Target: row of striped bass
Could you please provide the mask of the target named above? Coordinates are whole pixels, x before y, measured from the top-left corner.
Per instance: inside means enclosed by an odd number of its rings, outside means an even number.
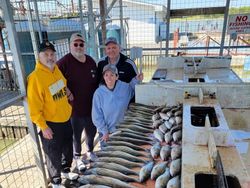
[[[153,141],[153,139],[149,137],[146,137],[145,133],[142,137],[142,134],[139,134],[125,131],[119,130],[116,131],[116,132],[111,135],[112,136],[119,136],[132,138],[139,139],[146,141],[150,141],[149,142]]]
[[[103,162],[99,162],[95,161],[97,162],[91,163],[90,168],[95,168],[97,167],[104,168],[112,170],[123,173],[125,175],[137,175],[138,177],[139,173],[133,170],[131,170],[131,169],[116,163]]]
[[[124,118],[124,121],[119,124],[116,131],[110,135],[109,139],[107,142],[107,146],[103,147],[103,150],[96,152],[98,159],[91,164],[89,169],[85,170],[84,175],[79,178],[79,182],[85,187],[98,187],[102,188],[109,187],[135,187],[126,182],[141,182],[142,173],[132,169],[134,168],[141,167],[146,164],[152,164],[152,169],[154,166],[154,160],[153,162],[150,154],[149,154],[147,149],[143,148],[142,145],[151,145],[155,143],[155,139],[152,137],[153,131],[152,123],[151,118],[154,112],[152,107],[144,106],[146,105],[131,104]],[[157,176],[157,170],[154,170],[155,176]],[[151,177],[151,169],[148,177]]]
[[[114,163],[119,164],[126,167],[131,168],[138,167],[142,167],[144,163],[132,162],[126,159],[115,157],[97,157],[99,158],[95,161],[100,162]]]
[[[134,162],[142,163],[146,163],[147,161],[138,157],[132,155],[128,153],[122,151],[118,151],[119,150],[115,151],[111,151],[113,152],[105,151],[97,151],[96,154],[98,157],[116,157],[128,160]]]
[[[139,174],[139,180],[140,182],[144,182],[148,180],[150,177],[152,180],[156,180],[155,188],[156,187],[166,187],[168,183],[168,179],[169,180],[174,177],[179,175],[181,171],[181,161],[180,159],[176,159],[176,160],[171,161],[169,166],[169,162],[162,162],[155,164],[154,161],[152,161],[142,167]]]
[[[161,142],[162,142],[166,141],[164,142],[169,143],[172,141],[177,142],[181,140],[182,136],[182,124],[175,125],[169,129],[164,125],[166,124],[163,124],[159,126],[159,128],[154,130],[153,134],[156,139]]]
[[[155,129],[161,126],[162,125],[166,125],[164,126],[168,129],[170,129],[175,125],[177,125],[182,123],[182,116],[174,116],[172,117],[171,117],[167,119],[161,119],[161,118],[154,121],[153,120],[152,127]],[[180,112],[182,112],[181,109]]]
[[[165,172],[157,178],[155,184],[155,188],[180,188],[181,186],[180,177],[179,175],[171,178],[170,172],[169,168],[166,168]]]
[[[137,156],[148,158],[151,156],[149,154],[145,152],[141,152],[133,149],[131,147],[119,145],[117,146],[113,146],[111,145],[109,146],[102,147],[104,148],[101,150],[106,151],[121,151],[125,152],[134,156],[135,156],[139,157]]]
[[[171,160],[174,160],[181,157],[182,149],[180,145],[175,145],[169,146],[171,145],[163,145],[162,147],[158,141],[157,143],[153,145],[150,149],[150,151],[152,158],[157,159],[160,155],[161,160],[165,161],[169,159],[170,156]]]
[[[148,163],[142,167],[139,173],[139,180],[140,182],[144,182],[150,177],[152,169],[153,169],[154,165],[154,161],[152,161]]]
[[[154,180],[158,178],[161,174],[163,174],[166,168],[168,163],[166,162],[162,162],[157,164],[153,167],[151,174],[151,179]]]
[[[147,128],[137,125],[133,124],[121,124],[117,126],[118,131],[120,127],[121,128],[126,128],[137,132],[146,133],[153,133],[153,129],[151,127]]]
[[[113,187],[103,185],[91,184],[85,184],[87,185],[83,185],[78,188],[111,188]]]
[[[128,137],[118,136],[111,136],[110,135],[109,140],[114,141],[122,141],[131,143],[137,145],[152,145],[153,143],[152,141],[148,141],[140,139]]]
[[[123,173],[113,170],[105,168],[97,167],[93,168],[91,168],[86,170],[84,173],[84,175],[98,175],[111,177],[122,181],[129,182],[138,182],[139,180],[133,177],[127,176],[129,175],[124,175]]]
[[[107,177],[108,176],[92,175],[81,175],[78,179],[78,181],[79,183],[84,185],[87,184],[95,184],[105,186],[109,186],[115,188],[115,187],[120,188],[137,188],[134,186],[130,185],[127,183],[122,181],[115,178]]]
[[[161,113],[159,112],[166,113],[170,111],[175,112],[182,108],[183,106],[183,104],[181,103],[176,104],[178,105],[167,106],[169,105],[163,105],[158,107],[153,110],[154,115],[156,113]]]
[[[160,107],[153,111],[155,112],[153,116],[152,115],[152,120],[153,122],[160,119],[167,120],[171,117],[176,116],[182,116],[182,104],[177,104],[179,105],[172,106]]]
[[[107,141],[107,145],[110,146],[126,146],[137,151],[146,151],[143,147],[135,145],[135,144],[130,143],[122,141]]]
[[[161,112],[158,113],[158,112],[152,116],[152,120],[153,122],[152,127],[156,129],[159,127],[161,127],[162,132],[165,133],[167,129],[171,129],[173,126],[178,125],[182,123],[182,105],[177,105],[179,106],[167,107],[168,110],[170,110],[165,113]]]
[[[127,111],[133,111],[133,110],[137,112],[145,112],[151,114],[155,113],[154,112],[154,111],[153,107],[146,105],[139,104],[135,103],[131,103],[129,106],[129,110]]]
[[[150,145],[155,142],[154,138],[149,136],[153,134],[153,129],[151,125],[151,117],[153,114],[153,108],[148,106],[135,104],[131,104],[128,111],[127,111],[123,121],[117,126],[117,130],[113,133],[110,136],[106,146],[101,151],[97,151],[96,154],[98,158],[90,164],[88,169],[84,171],[82,176],[78,179],[83,188],[87,187],[106,188],[110,187],[125,188],[132,188],[135,186],[127,184],[129,182],[139,182],[139,174],[138,170],[133,170],[133,168],[141,167],[148,162],[152,160],[151,155],[147,152],[149,151],[140,145]]]
[[[139,123],[150,124],[152,123],[151,119],[146,117],[147,116],[139,117],[138,118],[138,114],[132,114],[131,112],[126,114],[129,115],[124,117],[124,122],[135,122]]]
[[[170,130],[166,129],[166,131],[162,131],[162,129],[155,129],[153,133],[154,137],[159,141],[162,142],[166,142],[168,144],[172,141],[176,142],[181,141],[182,135],[182,125],[180,124],[178,125],[177,125],[171,128]],[[164,124],[163,125],[164,127]]]
[[[180,159],[176,159],[176,160],[171,161],[169,168],[167,167],[163,173],[160,173],[163,171],[159,171],[159,173],[155,183],[155,188],[166,188],[164,187],[171,188],[180,188],[180,179],[179,175],[181,170],[181,161]],[[165,165],[164,163],[160,163],[159,166],[161,165]]]
[[[142,123],[130,120],[131,121],[125,121],[119,124],[120,126],[124,125],[124,126],[128,125],[132,125],[140,127],[147,129],[153,129],[150,123],[146,124],[148,123]]]
[[[140,136],[147,137],[151,134],[149,134],[137,131],[132,130],[128,128],[119,128],[118,127],[117,132],[121,132],[132,133]]]

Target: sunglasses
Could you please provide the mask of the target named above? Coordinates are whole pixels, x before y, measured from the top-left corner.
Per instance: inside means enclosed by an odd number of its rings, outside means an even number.
[[[84,47],[84,44],[83,43],[77,44],[79,43],[74,43],[74,47],[79,47],[77,46]]]

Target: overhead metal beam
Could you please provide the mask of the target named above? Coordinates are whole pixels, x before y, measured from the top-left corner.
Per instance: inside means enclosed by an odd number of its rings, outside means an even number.
[[[174,17],[192,16],[195,15],[203,15],[220,14],[224,14],[226,9],[224,5],[223,7],[216,7],[202,8],[198,8],[182,9],[174,9],[170,10],[170,16],[171,18]]]

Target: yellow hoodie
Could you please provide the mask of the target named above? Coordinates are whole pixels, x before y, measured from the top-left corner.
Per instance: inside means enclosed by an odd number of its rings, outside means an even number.
[[[48,68],[37,61],[35,69],[28,77],[27,94],[28,103],[30,115],[32,122],[39,126],[43,130],[48,127],[45,121],[55,122],[59,123],[60,122],[65,122],[70,119],[72,109],[68,101],[66,93],[66,80],[56,65],[53,72]]]

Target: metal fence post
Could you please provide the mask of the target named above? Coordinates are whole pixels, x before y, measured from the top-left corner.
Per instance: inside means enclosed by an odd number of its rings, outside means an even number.
[[[227,24],[228,16],[229,8],[230,4],[230,0],[227,0],[226,3],[226,7],[224,17],[223,29],[222,31],[221,42],[219,55],[222,56],[223,56],[224,45],[226,33]]]
[[[2,1],[2,7],[4,15],[5,24],[8,31],[8,35],[10,46],[11,52],[13,53],[13,57],[19,85],[20,95],[25,95],[26,93],[26,86],[25,88],[26,79],[24,75],[23,66],[20,48],[19,41],[17,35],[13,17],[12,9],[11,6],[10,1]],[[47,187],[47,183],[45,170],[43,162],[43,158],[42,155],[39,140],[38,142],[37,132],[36,128],[32,125],[31,121],[29,121],[29,115],[26,101],[24,99],[24,102],[23,102],[28,124],[30,134],[34,142],[34,148],[33,146],[34,153],[36,157],[36,164],[39,168],[40,169],[43,176],[42,182],[44,187]],[[37,149],[35,146],[36,144],[38,147]]]

